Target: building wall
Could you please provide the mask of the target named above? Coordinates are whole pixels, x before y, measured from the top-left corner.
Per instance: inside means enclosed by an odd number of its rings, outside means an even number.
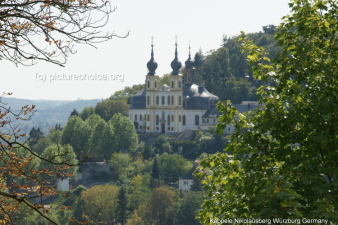
[[[160,108],[153,107],[155,108],[141,109],[129,109],[129,117],[131,121],[138,123],[138,127],[137,131],[142,132],[146,132],[161,133],[161,120],[164,114],[165,132],[182,132],[185,130],[204,129],[208,129],[208,127],[216,125],[212,123],[208,124],[203,123],[203,116],[207,110],[185,110],[181,108],[172,108],[158,107]],[[159,117],[159,125],[156,124],[156,118],[157,114]],[[196,125],[196,116],[198,116],[198,125]],[[185,125],[183,125],[184,119],[185,115]],[[142,120],[139,119],[141,114]],[[168,123],[168,119],[170,119],[169,125]],[[136,114],[136,120],[134,119]],[[147,120],[149,115],[149,121]],[[167,130],[169,126],[170,130]],[[208,119],[213,120],[214,119]]]
[[[184,179],[179,179],[179,190],[183,191],[181,192],[186,192],[190,191],[191,186],[193,182],[192,180]]]

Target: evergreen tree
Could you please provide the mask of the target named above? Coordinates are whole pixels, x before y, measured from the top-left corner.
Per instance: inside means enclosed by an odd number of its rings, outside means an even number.
[[[160,177],[159,168],[158,166],[157,157],[154,157],[154,163],[152,169],[152,171],[151,175],[153,179],[159,179]]]
[[[122,186],[119,190],[117,198],[118,198],[118,209],[117,207],[118,214],[117,212],[118,218],[117,216],[118,222],[122,225],[124,225],[127,218],[128,211],[127,206],[127,201],[126,190],[124,186]]]
[[[194,77],[194,83],[198,85],[202,85],[204,84],[204,80],[202,74],[203,63],[205,59],[205,56],[203,54],[202,49],[198,49],[200,50],[196,53],[195,52],[194,61],[195,72]]]
[[[29,133],[29,136],[28,143],[30,146],[34,146],[38,141],[44,137],[43,133],[41,132],[40,128],[36,129],[33,127]]]
[[[54,129],[55,131],[60,130],[61,132],[62,128],[60,123],[57,124],[56,123]]]
[[[151,173],[150,188],[157,188],[163,185],[161,184],[163,183],[160,178],[160,174],[157,158],[155,155],[154,160],[154,161]]]
[[[79,116],[79,115],[78,111],[74,108],[72,112],[71,113],[69,118],[73,116]]]

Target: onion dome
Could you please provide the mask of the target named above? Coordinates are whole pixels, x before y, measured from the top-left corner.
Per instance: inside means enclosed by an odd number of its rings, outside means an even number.
[[[152,46],[151,54],[151,58],[149,62],[147,63],[147,67],[149,71],[147,75],[152,76],[156,75],[155,74],[155,70],[157,69],[158,65],[156,61],[154,60],[153,45],[152,43],[151,48]]]
[[[171,74],[172,75],[179,75],[179,71],[182,66],[181,62],[179,61],[177,55],[178,57],[177,48],[177,43],[174,45],[176,45],[175,52],[175,57],[173,61],[171,63],[171,67],[173,70]]]
[[[185,65],[186,69],[193,69],[194,66],[194,62],[191,60],[190,47],[189,45],[189,58],[185,61]]]

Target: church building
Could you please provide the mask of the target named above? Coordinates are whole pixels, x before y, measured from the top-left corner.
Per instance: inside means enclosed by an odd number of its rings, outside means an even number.
[[[151,47],[151,60],[147,63],[148,73],[145,80],[145,88],[131,98],[129,112],[129,119],[133,121],[138,132],[153,133],[179,133],[185,130],[206,129],[217,124],[219,115],[216,105],[220,98],[210,93],[203,87],[194,84],[194,63],[191,59],[190,50],[189,46],[189,56],[185,64],[185,75],[180,74],[179,72],[182,65],[178,58],[177,43],[175,45],[175,57],[171,64],[172,71],[170,77],[170,86],[164,85],[159,87],[159,76],[156,75],[155,71],[158,65],[154,58],[153,44]]]

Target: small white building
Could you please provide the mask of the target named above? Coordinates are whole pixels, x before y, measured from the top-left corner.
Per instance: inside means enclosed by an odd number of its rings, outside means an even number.
[[[69,191],[70,187],[69,180],[69,178],[64,178],[66,179],[61,179],[57,181],[57,190],[60,191]]]
[[[196,166],[193,166],[188,172],[181,177],[179,179],[179,190],[185,193],[189,192],[191,188],[192,183],[193,185],[193,180],[194,176],[193,174],[196,168]]]

